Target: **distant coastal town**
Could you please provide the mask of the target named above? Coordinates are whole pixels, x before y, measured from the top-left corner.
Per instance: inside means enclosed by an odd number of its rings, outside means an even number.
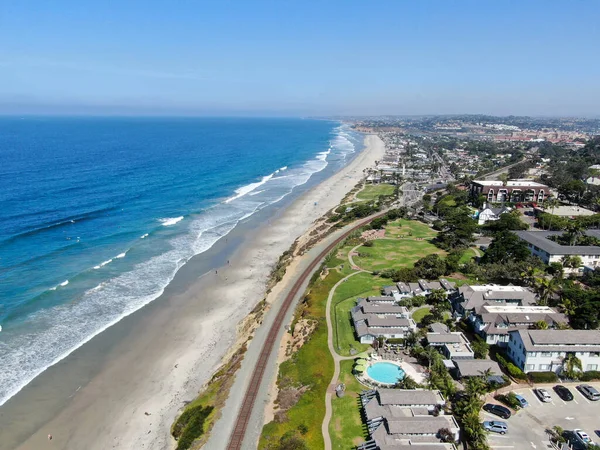
[[[526,118],[439,117],[416,120],[377,118],[352,120],[353,128],[382,140],[386,150],[341,203],[316,222],[301,252],[297,245],[276,266],[281,274],[297,258],[309,257],[311,249],[337,233],[341,236],[312,271],[306,292],[295,297],[296,305],[280,341],[272,348],[278,373],[271,387],[253,392],[250,410],[265,418],[257,447],[263,449],[354,449],[362,450],[415,449],[570,448],[595,448],[589,433],[593,432],[600,387],[600,142],[598,121],[568,119],[545,122]],[[212,405],[225,406],[226,391],[209,387],[194,403],[210,410],[185,409],[172,428],[179,448],[199,448],[219,416]],[[227,448],[242,448],[247,426],[262,426],[239,413]],[[204,411],[202,433],[185,446],[181,444],[194,412]],[[239,360],[224,366],[231,377]],[[226,387],[225,379],[216,379],[217,386]]]

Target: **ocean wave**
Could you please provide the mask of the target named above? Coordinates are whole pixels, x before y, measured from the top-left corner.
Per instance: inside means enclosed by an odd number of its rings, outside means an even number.
[[[125,257],[127,252],[123,252],[116,256],[116,258],[119,258],[120,259]]]
[[[249,193],[248,195],[251,196],[257,195],[261,193],[265,192],[265,190],[260,190],[258,191]]]
[[[279,173],[288,169],[288,166],[284,166],[274,172],[275,174]]]
[[[141,239],[145,239],[147,236],[148,238],[148,235],[150,234],[146,233],[139,238]]]
[[[229,203],[248,194],[253,191],[257,188],[263,185],[273,178],[273,176],[278,172],[274,172],[261,178],[261,181],[249,184],[239,188],[235,190],[235,195],[227,199],[224,203]]]
[[[165,226],[171,226],[176,224],[184,219],[184,216],[178,216],[180,217],[170,218],[166,218],[158,219],[164,227]]]

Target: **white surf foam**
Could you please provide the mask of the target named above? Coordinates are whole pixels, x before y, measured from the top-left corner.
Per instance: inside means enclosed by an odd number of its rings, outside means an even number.
[[[47,368],[53,365],[106,329],[160,296],[182,266],[192,257],[209,249],[221,238],[229,233],[239,222],[252,216],[256,211],[281,200],[292,192],[294,188],[307,182],[313,174],[323,170],[328,164],[327,155],[340,153],[335,138],[332,147],[304,164],[287,170],[285,177],[264,176],[261,181],[238,189],[235,197],[240,198],[249,193],[263,193],[260,201],[252,201],[252,195],[232,203],[228,202],[219,204],[196,216],[190,216],[190,223],[185,232],[169,241],[170,250],[136,264],[129,270],[90,289],[75,301],[55,306],[34,314],[26,319],[31,325],[19,333],[9,334],[0,343],[0,353],[3,357],[3,369],[0,373],[0,406]],[[160,219],[162,225],[168,226],[183,221],[183,217]],[[269,187],[257,192],[258,184],[262,185],[271,180]],[[339,139],[339,145],[345,144],[345,140]],[[96,267],[110,263],[113,258]],[[125,256],[124,252],[116,257]]]
[[[263,177],[260,182],[251,183],[235,190],[235,195],[232,197],[227,199],[224,203],[229,203],[248,194],[253,191],[257,188],[263,185],[273,178],[276,172],[275,172]]]
[[[183,215],[178,217],[172,218],[165,218],[159,219],[159,223],[160,221],[163,226],[171,226],[176,224],[184,219]]]
[[[146,239],[144,238],[148,237],[149,234],[147,233],[143,235],[139,238],[142,239]]]
[[[127,252],[123,252],[116,256],[116,258],[119,258],[120,259],[125,257]]]

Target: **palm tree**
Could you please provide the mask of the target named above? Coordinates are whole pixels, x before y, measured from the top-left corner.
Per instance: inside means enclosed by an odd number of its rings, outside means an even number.
[[[582,363],[580,359],[573,353],[568,353],[563,360],[563,370],[566,375],[570,378],[576,378],[576,372],[582,372]]]
[[[502,181],[502,186],[507,186],[507,183],[509,179],[509,177],[507,173],[502,173],[497,177],[499,181]]]
[[[542,320],[538,321],[533,324],[533,329],[540,330],[544,330],[548,329],[548,324],[546,321]]]
[[[573,222],[568,225],[567,230],[567,235],[569,239],[570,246],[576,246],[578,238],[584,235],[584,228],[582,224],[578,222]]]
[[[548,305],[548,301],[558,292],[558,285],[555,279],[549,279],[543,276],[535,279],[534,286],[533,285],[534,290],[538,296],[538,300],[537,305],[544,306]]]
[[[551,216],[550,219],[548,229],[551,230],[552,222],[552,220],[554,216],[554,211],[557,206],[559,206],[559,204],[558,200],[554,198],[550,198],[547,202],[547,208],[551,208],[552,210]]]
[[[566,255],[561,258],[561,261],[560,261],[564,268],[576,269],[580,267],[582,263],[582,261],[580,257],[575,255]]]
[[[561,297],[561,302],[559,305],[566,316],[572,316],[575,312],[576,307],[575,302],[565,297]]]

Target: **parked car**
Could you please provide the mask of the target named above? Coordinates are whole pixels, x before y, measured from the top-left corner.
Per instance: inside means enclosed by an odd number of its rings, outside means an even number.
[[[509,409],[503,406],[495,404],[486,404],[483,406],[483,410],[490,413],[498,416],[502,418],[507,419],[511,417],[511,413]]]
[[[529,405],[526,399],[522,396],[518,394],[515,394],[515,398],[517,399],[520,404],[521,407],[524,408],[529,406]]]
[[[562,385],[556,385],[553,389],[562,400],[567,401],[572,401],[574,397],[570,390],[566,387]]]
[[[579,390],[584,396],[590,400],[595,401],[596,401],[600,400],[600,392],[593,387],[587,384],[583,384],[576,387],[579,389]]]
[[[508,429],[507,423],[506,422],[498,421],[486,421],[482,423],[485,430],[498,433],[502,435],[506,433]]]
[[[542,402],[549,402],[553,401],[551,396],[547,390],[543,388],[538,388],[534,390],[535,393],[539,398]]]
[[[573,432],[576,439],[583,444],[587,446],[595,445],[594,444],[594,443],[587,433],[584,431],[580,429],[574,429]]]

